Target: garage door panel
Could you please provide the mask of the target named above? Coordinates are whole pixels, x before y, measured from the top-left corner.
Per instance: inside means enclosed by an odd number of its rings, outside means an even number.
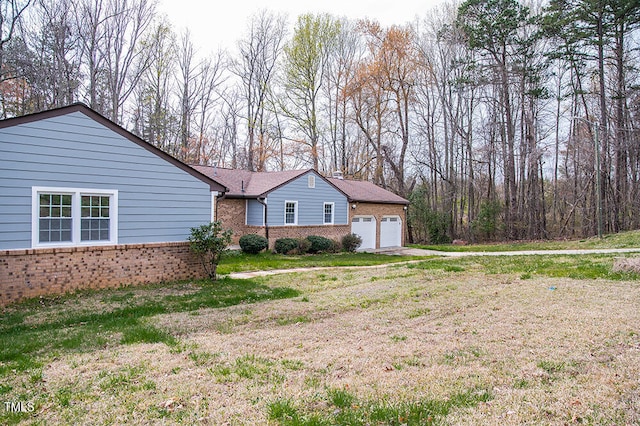
[[[380,230],[380,247],[397,247],[401,246],[402,226],[402,221],[399,216],[391,216],[387,217],[383,217],[381,221]]]
[[[352,225],[351,232],[358,235],[362,238],[362,243],[359,248],[360,250],[371,249],[376,249],[376,221],[374,217],[366,217],[354,217],[352,220]]]

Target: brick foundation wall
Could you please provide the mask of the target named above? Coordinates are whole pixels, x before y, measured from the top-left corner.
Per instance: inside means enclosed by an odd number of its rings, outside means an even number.
[[[384,216],[399,216],[402,221],[402,228],[403,230],[401,240],[402,246],[405,246],[406,225],[406,216],[404,208],[404,205],[396,204],[364,203],[361,202],[357,203],[351,203],[349,210],[349,219],[350,223],[354,216],[374,216],[376,219],[376,247],[380,248],[380,227],[381,221]],[[351,205],[356,205],[355,209],[351,208]]]
[[[319,226],[275,226],[269,227],[269,245],[270,249],[274,248],[276,240],[282,238],[304,238],[311,235],[322,236],[340,242],[343,236],[350,233],[350,225],[321,225]]]
[[[16,250],[0,251],[0,307],[27,298],[71,292],[83,289],[115,288],[123,285],[155,283],[179,280],[204,278],[206,275],[198,258],[190,250],[187,242],[172,243],[134,244],[110,246]]]

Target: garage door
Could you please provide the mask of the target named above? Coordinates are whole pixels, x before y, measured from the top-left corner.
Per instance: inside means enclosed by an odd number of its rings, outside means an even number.
[[[399,216],[390,216],[388,217],[383,217],[381,221],[380,230],[380,247],[397,247],[401,246],[402,222]]]
[[[376,249],[376,219],[372,216],[361,216],[352,218],[352,225],[351,232],[358,235],[362,238],[362,243],[359,248],[360,250],[371,249]]]

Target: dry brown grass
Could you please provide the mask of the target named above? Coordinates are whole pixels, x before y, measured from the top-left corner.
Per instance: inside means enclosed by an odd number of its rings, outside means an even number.
[[[119,346],[85,354],[66,355],[44,367],[40,393],[48,395],[46,406],[31,419],[48,423],[117,424],[179,423],[186,424],[268,424],[267,403],[286,397],[311,411],[327,405],[322,396],[327,388],[347,389],[362,400],[389,399],[411,401],[426,398],[444,399],[459,391],[479,386],[490,390],[494,398],[473,408],[457,410],[446,419],[450,424],[640,424],[640,286],[638,282],[586,281],[541,278],[522,280],[515,275],[488,275],[472,272],[448,272],[391,267],[360,271],[337,270],[276,276],[262,279],[270,286],[290,286],[302,291],[300,298],[153,317],[153,323],[175,334],[181,343],[178,349],[159,344]]]

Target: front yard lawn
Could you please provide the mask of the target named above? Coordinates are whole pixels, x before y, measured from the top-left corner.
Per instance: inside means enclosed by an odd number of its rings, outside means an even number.
[[[6,308],[0,317],[0,382],[17,374],[26,374],[31,377],[41,378],[43,365],[55,358],[78,352],[91,352],[119,346],[141,343],[164,343],[174,348],[179,344],[175,336],[155,326],[151,318],[164,314],[173,314],[181,312],[197,312],[202,309],[223,307],[298,296],[298,291],[287,287],[271,287],[249,280],[237,280],[225,278],[213,283],[207,280],[193,282],[131,287],[113,290],[87,291],[72,295],[35,299]],[[14,386],[4,385],[0,388],[0,395],[10,393]],[[0,406],[0,424],[7,413]]]
[[[268,252],[263,252],[256,255],[242,253],[234,250],[224,254],[218,268],[218,273],[222,275],[237,272],[310,267],[368,266],[393,263],[421,259],[421,257],[411,256],[401,256],[367,253],[333,253],[306,255],[285,255]]]
[[[617,425],[640,423],[640,287],[637,273],[612,273],[613,255],[548,256],[433,259],[364,269],[328,269],[243,280],[224,279],[216,283],[196,282],[95,291],[57,298],[36,300],[6,308],[0,317],[0,395],[0,424],[104,424],[363,425],[572,424]]]

